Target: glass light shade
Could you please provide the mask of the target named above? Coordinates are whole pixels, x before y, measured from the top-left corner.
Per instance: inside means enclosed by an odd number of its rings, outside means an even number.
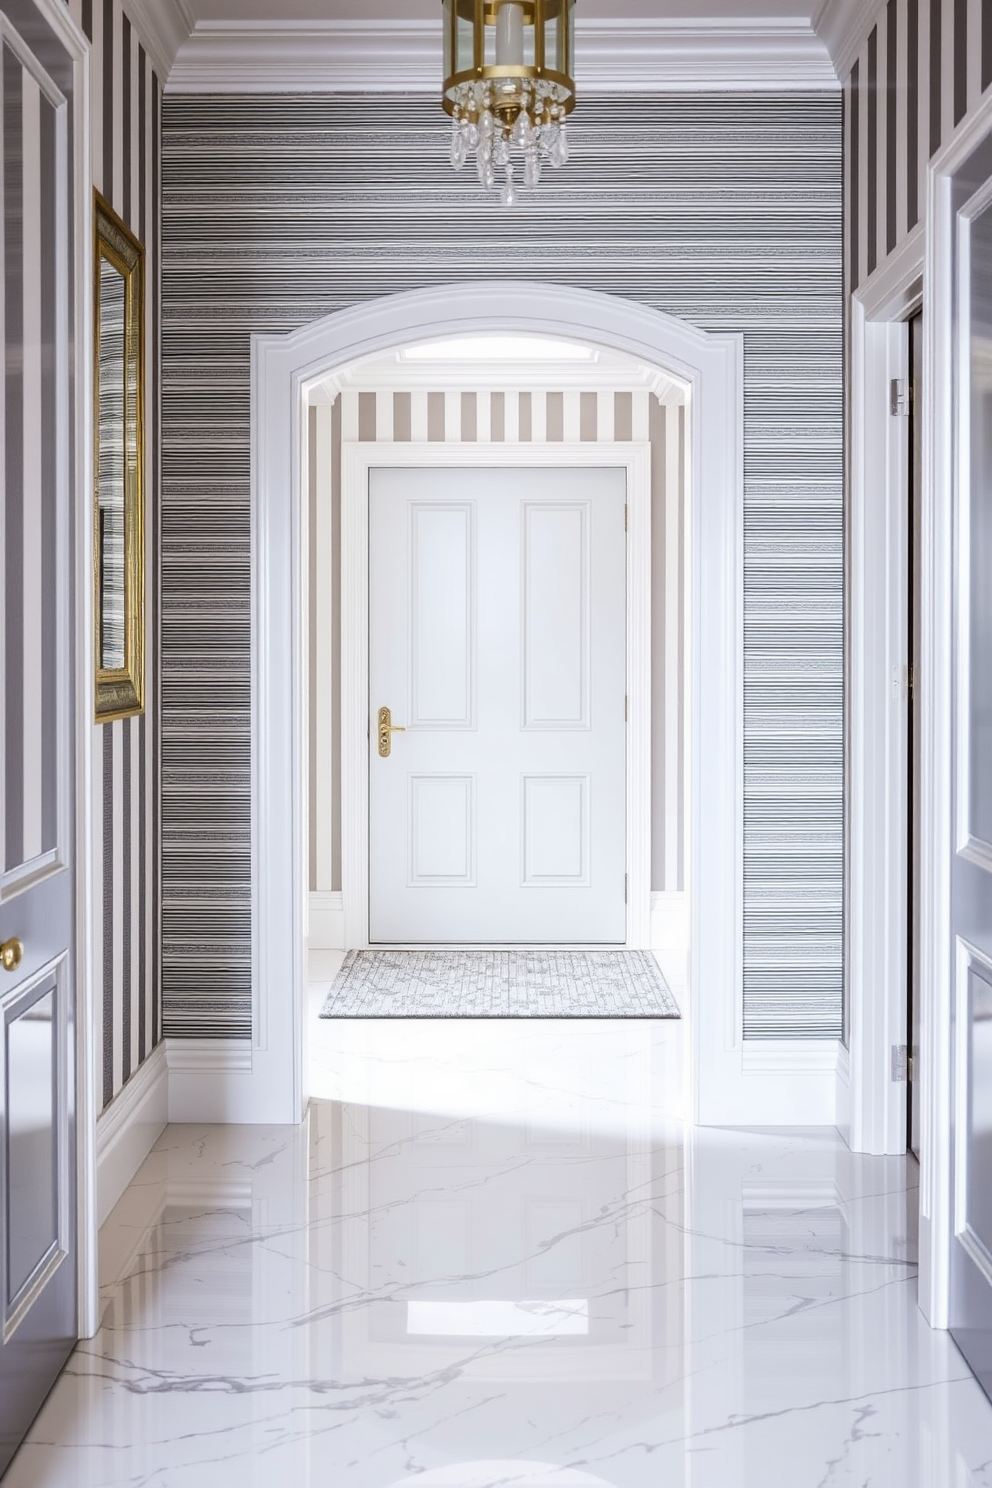
[[[506,206],[516,201],[517,169],[525,187],[537,186],[544,163],[558,168],[569,158],[565,120],[575,106],[573,0],[443,0],[445,51],[444,108],[452,118],[451,163],[460,170],[474,151],[481,184],[495,187],[497,170],[503,174],[502,195]]]

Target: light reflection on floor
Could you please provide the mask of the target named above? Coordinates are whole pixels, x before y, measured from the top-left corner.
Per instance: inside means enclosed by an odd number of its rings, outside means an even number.
[[[988,1488],[992,1483],[992,1410],[947,1336],[929,1331],[915,1305],[915,1168],[904,1160],[852,1157],[835,1133],[688,1131],[679,1121],[678,1062],[670,1025],[408,1025],[314,1029],[314,1101],[304,1129],[169,1129],[108,1222],[105,1255],[114,1258],[102,1333],[76,1353],[3,1488],[600,1488]]]

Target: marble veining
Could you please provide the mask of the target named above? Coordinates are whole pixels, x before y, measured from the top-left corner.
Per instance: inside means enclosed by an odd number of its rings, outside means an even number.
[[[104,1228],[104,1317],[99,1335],[79,1347],[3,1482],[10,1488],[663,1488],[992,1488],[992,1410],[948,1335],[929,1331],[916,1305],[916,1168],[911,1160],[852,1157],[835,1132],[689,1130],[671,1111],[669,1071],[678,1024],[462,1028],[439,1039],[438,1024],[407,1024],[403,1044],[384,1039],[376,1069],[377,1024],[365,1027],[360,1057],[335,1060],[325,1022],[308,1122],[298,1129],[169,1127]]]

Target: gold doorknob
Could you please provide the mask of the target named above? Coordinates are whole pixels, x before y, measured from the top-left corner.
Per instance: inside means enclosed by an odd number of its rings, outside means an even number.
[[[391,736],[393,732],[405,732],[405,728],[393,725],[390,707],[384,707],[379,709],[378,718],[378,751],[381,758],[389,758],[391,753]]]
[[[24,951],[23,945],[19,939],[12,938],[0,945],[0,963],[5,971],[10,972],[16,971],[23,961]]]

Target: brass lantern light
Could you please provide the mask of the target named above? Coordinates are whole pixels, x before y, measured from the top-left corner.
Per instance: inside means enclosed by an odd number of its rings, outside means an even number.
[[[575,104],[573,15],[575,0],[443,0],[445,37],[445,77],[443,106],[452,119],[451,164],[459,171],[475,151],[479,181],[489,189],[501,183],[503,204],[511,206],[516,200],[518,178],[529,188],[538,185],[543,163],[558,168],[568,160],[567,118]]]

